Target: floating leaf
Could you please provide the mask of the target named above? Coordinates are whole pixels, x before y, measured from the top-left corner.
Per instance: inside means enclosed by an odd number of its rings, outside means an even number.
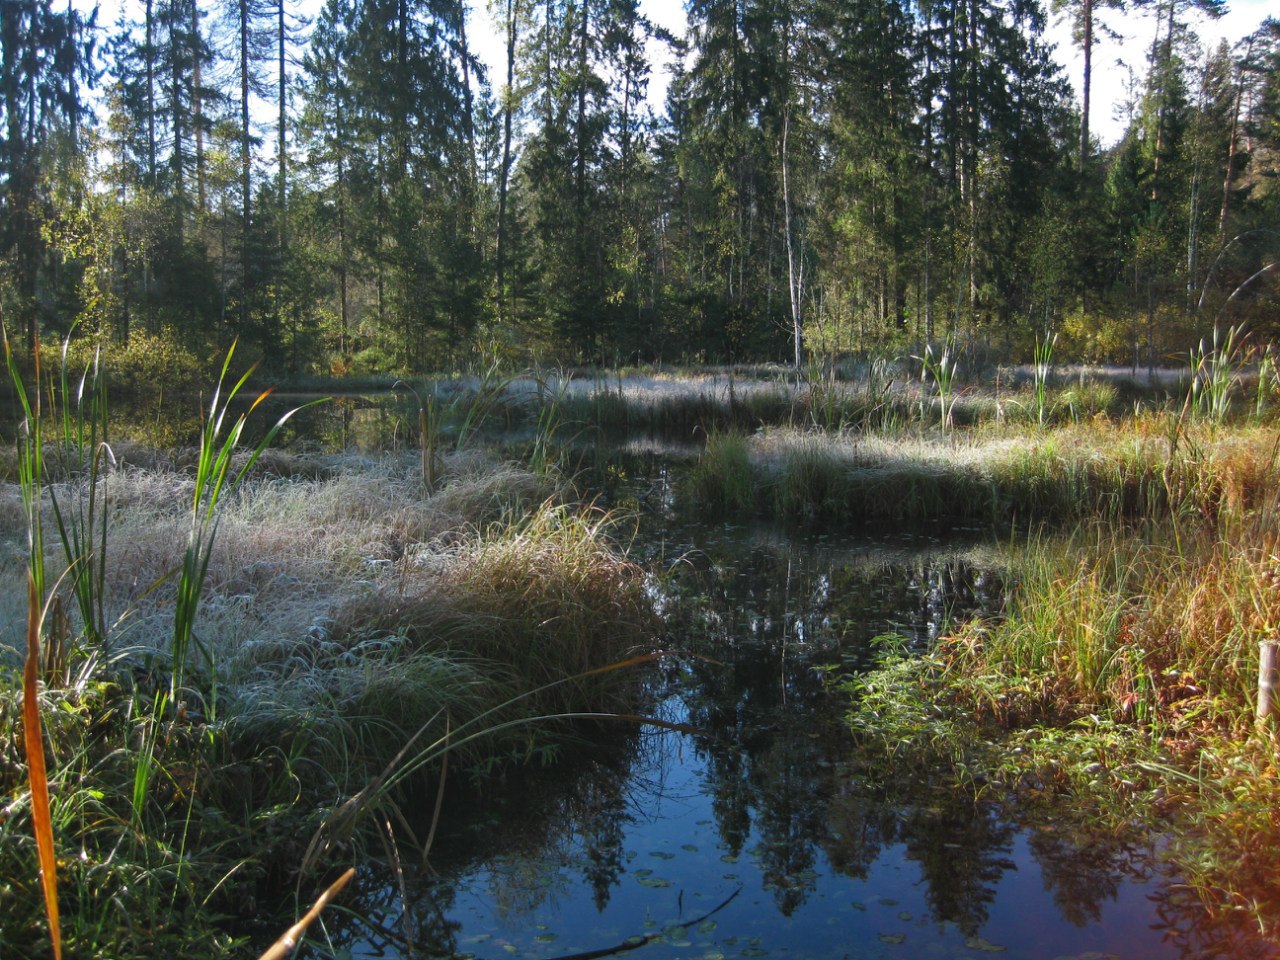
[[[716,930],[718,926],[718,922],[713,920],[706,920],[699,925],[696,929],[699,934],[708,935]]]
[[[675,855],[665,851],[651,851],[649,856],[664,860],[669,860],[674,859]]]
[[[984,952],[1004,952],[1007,948],[1004,946],[994,944],[982,937],[970,937],[965,942],[965,946],[969,949]]]
[[[768,956],[768,951],[758,947],[746,947],[741,952],[742,956],[747,957],[763,957]]]
[[[641,868],[634,871],[633,875],[638,878],[644,878],[652,875],[654,871],[648,868]]]
[[[699,849],[697,845],[691,844],[684,844],[681,848],[683,851],[691,853],[698,853]]]
[[[726,854],[720,857],[721,862],[728,864],[736,864],[739,858],[736,855]]]
[[[666,888],[672,886],[672,882],[663,878],[653,877],[646,877],[642,878],[638,878],[637,882],[643,886],[650,888]]]
[[[549,943],[554,942],[557,938],[556,934],[552,933],[546,933],[535,936],[534,940],[538,943]]]
[[[913,915],[907,911],[901,911],[898,915],[898,919],[905,922],[913,920]]]
[[[877,938],[882,942],[888,944],[901,944],[905,942],[907,935],[903,933],[889,934],[880,933]]]

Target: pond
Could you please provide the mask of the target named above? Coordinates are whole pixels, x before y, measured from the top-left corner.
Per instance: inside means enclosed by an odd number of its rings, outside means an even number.
[[[1008,549],[974,531],[796,531],[766,524],[708,524],[681,514],[672,478],[680,463],[659,449],[589,455],[601,503],[630,505],[641,516],[631,554],[654,570],[653,595],[671,629],[671,654],[645,678],[649,713],[686,730],[653,729],[626,723],[545,770],[513,771],[502,785],[449,791],[427,862],[368,864],[361,872],[350,918],[326,917],[330,945],[338,955],[356,957],[586,958],[618,954],[647,958],[962,958],[988,954],[1017,958],[1274,957],[1271,948],[1205,924],[1197,901],[1160,862],[1160,837],[1118,838],[1071,821],[1020,823],[991,795],[959,790],[941,778],[879,769],[860,753],[841,720],[849,698],[831,689],[829,674],[865,669],[886,641],[924,649],[955,619],[1000,609]],[[419,838],[432,831],[433,796],[405,810]]]

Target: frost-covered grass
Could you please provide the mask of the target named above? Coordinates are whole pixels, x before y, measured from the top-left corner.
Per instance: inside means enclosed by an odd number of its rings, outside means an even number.
[[[395,814],[394,781],[420,790],[448,751],[455,769],[515,760],[554,747],[552,728],[531,718],[615,709],[626,695],[627,671],[584,676],[653,647],[656,629],[641,575],[610,538],[611,517],[558,499],[556,490],[529,471],[473,451],[446,455],[438,490],[427,494],[417,458],[263,458],[239,487],[222,501],[188,660],[176,701],[169,703],[175,578],[186,544],[193,480],[182,458],[122,450],[116,466],[97,481],[108,519],[101,593],[108,629],[102,646],[85,643],[71,603],[59,603],[48,628],[71,641],[66,663],[47,675],[42,695],[67,956],[213,956],[233,954],[236,943],[214,923],[216,917],[260,915],[253,902],[277,903],[283,885],[359,859],[366,825]],[[0,829],[0,945],[20,954],[46,948],[21,753],[19,659],[26,618],[22,510],[11,487],[0,485],[0,573],[0,791],[9,799]],[[63,502],[71,502],[83,478],[66,471],[50,479]],[[49,584],[59,581],[60,552],[48,549]]]
[[[1058,521],[1100,516],[1116,519],[1166,511],[1213,514],[1228,505],[1247,505],[1268,494],[1276,480],[1276,452],[1280,431],[1265,426],[1241,426],[1229,430],[1157,416],[1118,421],[1102,420],[1044,430],[1033,426],[1007,426],[951,433],[841,434],[786,428],[760,431],[731,442],[721,437],[705,448],[688,490],[709,511],[744,498],[725,491],[750,491],[750,505],[759,511],[806,520],[934,520],[991,523]]]

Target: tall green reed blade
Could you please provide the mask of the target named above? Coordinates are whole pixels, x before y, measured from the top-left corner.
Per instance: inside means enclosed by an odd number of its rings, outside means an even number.
[[[561,424],[563,403],[567,395],[568,377],[561,373],[553,379],[549,376],[534,374],[534,379],[537,389],[538,414],[533,446],[530,455],[530,466],[537,476],[545,479],[550,473],[554,459],[555,436]],[[619,385],[619,395],[621,398],[621,385]]]
[[[1038,425],[1044,426],[1048,409],[1048,383],[1052,373],[1053,355],[1058,338],[1056,334],[1041,341],[1037,338],[1034,355],[1034,388]]]
[[[393,391],[403,388],[413,394],[418,403],[418,425],[422,476],[424,488],[428,494],[434,492],[437,483],[438,451],[441,426],[441,416],[434,389],[431,389],[425,402],[420,394],[409,384],[402,380],[397,380],[392,386]]]
[[[474,396],[464,401],[461,394],[451,406],[456,407],[459,418],[455,449],[461,451],[473,434],[480,429],[498,406],[514,378],[502,373],[501,357],[495,357],[480,375]]]
[[[41,500],[43,484],[43,445],[39,386],[41,375],[38,334],[33,354],[34,372],[36,387],[33,393],[28,393],[7,335],[7,329],[0,323],[0,333],[3,337],[7,368],[23,413],[23,421],[19,429],[19,445],[18,466],[21,496],[27,531],[28,570],[33,583],[38,604],[43,605],[45,593],[44,547],[41,514]]]
[[[958,371],[957,345],[953,337],[947,337],[939,353],[935,355],[931,344],[926,344],[924,355],[916,358],[921,364],[921,418],[925,419],[930,383],[937,394],[940,408],[940,425],[944,432],[950,430],[954,425],[953,413],[957,397],[955,388]]]
[[[328,399],[322,398],[292,409],[282,415],[257,444],[239,470],[232,470],[233,453],[239,448],[248,417],[272,393],[271,388],[265,391],[223,431],[230,409],[255,368],[251,366],[224,395],[224,387],[235,350],[234,342],[225,358],[201,434],[187,544],[179,572],[171,647],[172,664],[170,703],[179,705],[187,658],[193,643],[199,648],[210,671],[211,691],[211,713],[216,713],[217,675],[210,651],[200,644],[195,632],[195,625],[220,518],[218,505],[222,497],[234,491],[287,421],[301,409]]]
[[[28,596],[27,651],[23,679],[23,733],[31,798],[33,830],[36,843],[41,885],[50,932],[51,949],[56,960],[60,960],[62,953],[60,922],[57,894],[57,876],[51,811],[38,692],[41,657],[41,633],[44,619],[45,581],[41,501],[43,479],[43,448],[41,432],[39,386],[41,376],[38,335],[33,353],[35,381],[34,402],[26,389],[4,325],[0,322],[7,368],[23,411],[24,423],[20,433],[18,462],[21,494],[27,528],[28,550]]]
[[[80,378],[73,394],[68,362],[69,338],[63,343],[60,385],[61,442],[82,482],[76,485],[73,503],[63,504],[53,487],[49,489],[51,504],[66,563],[71,590],[81,614],[83,638],[87,646],[105,652],[108,638],[103,600],[106,566],[106,541],[108,512],[99,495],[105,462],[113,458],[107,439],[107,402],[98,351]]]
[[[34,576],[28,575],[28,614],[27,637],[28,646],[23,683],[23,719],[25,752],[27,756],[33,827],[37,848],[40,879],[50,931],[51,946],[55,960],[60,960],[62,954],[59,910],[57,898],[57,873],[49,790],[38,695],[38,675],[40,660],[40,638],[43,610]]]
[[[1232,394],[1239,383],[1245,361],[1244,344],[1247,337],[1243,325],[1228,327],[1224,339],[1218,326],[1214,328],[1211,347],[1207,348],[1204,339],[1190,355],[1191,382],[1188,399],[1190,407],[1197,415],[1214,423],[1223,423],[1229,412]]]

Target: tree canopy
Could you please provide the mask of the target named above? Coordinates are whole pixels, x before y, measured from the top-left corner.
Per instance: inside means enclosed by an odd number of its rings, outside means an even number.
[[[635,0],[497,0],[478,14],[460,0],[329,0],[306,22],[292,0],[139,0],[133,15],[107,25],[52,0],[6,0],[0,7],[0,298],[10,328],[122,340],[145,333],[209,351],[237,337],[277,372],[399,372],[446,368],[481,350],[539,362],[807,360],[819,355],[908,349],[952,334],[1012,354],[1054,332],[1081,358],[1157,364],[1222,320],[1276,334],[1280,247],[1280,25],[1269,19],[1236,46],[1202,47],[1189,16],[1221,13],[1210,0],[1130,0],[1128,15],[1148,17],[1154,41],[1123,139],[1104,151],[1090,133],[1090,52],[1118,0],[1057,2],[1087,58],[1079,103],[1043,35],[1049,11],[1037,0],[691,0],[687,35],[673,38],[647,20]],[[504,66],[492,76],[473,50],[474,16],[489,16],[504,45]],[[675,66],[665,106],[656,110],[648,96],[655,44],[668,46]]]

